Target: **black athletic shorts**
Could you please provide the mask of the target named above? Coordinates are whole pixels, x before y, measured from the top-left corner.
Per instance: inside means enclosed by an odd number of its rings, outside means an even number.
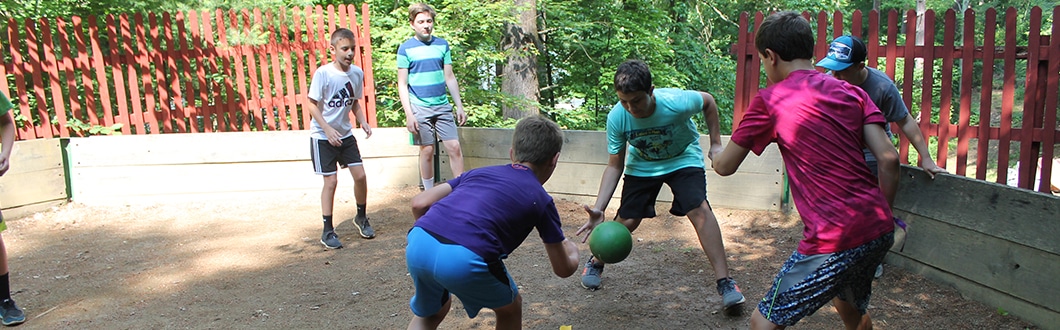
[[[704,168],[698,167],[686,167],[664,175],[651,177],[644,177],[625,175],[622,191],[621,202],[618,212],[619,217],[626,219],[632,219],[651,218],[656,216],[655,205],[659,193],[664,183],[669,186],[674,197],[671,208],[669,212],[676,216],[684,216],[692,210],[700,206],[706,199],[706,184]]]
[[[339,148],[331,145],[328,140],[311,138],[311,158],[316,175],[335,175],[338,169],[337,164],[344,168],[351,166],[358,166],[362,165],[362,160],[355,136],[351,135],[341,140],[342,144]]]

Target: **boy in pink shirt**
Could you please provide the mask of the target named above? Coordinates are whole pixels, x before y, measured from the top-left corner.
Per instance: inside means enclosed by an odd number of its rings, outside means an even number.
[[[722,176],[732,175],[750,151],[760,154],[771,143],[778,143],[792,187],[792,196],[804,224],[804,236],[797,249],[780,270],[773,285],[752,316],[751,329],[780,329],[794,324],[831,301],[848,329],[871,329],[871,321],[867,313],[874,270],[893,244],[893,217],[890,207],[896,192],[899,167],[897,152],[884,132],[885,118],[863,90],[815,70],[813,61],[814,35],[809,22],[797,13],[788,11],[773,14],[766,18],[757,32],[755,43],[768,79],[775,84],[759,91],[751,103],[725,150],[713,159],[713,169]],[[863,164],[862,147],[868,147],[879,161],[879,180]]]

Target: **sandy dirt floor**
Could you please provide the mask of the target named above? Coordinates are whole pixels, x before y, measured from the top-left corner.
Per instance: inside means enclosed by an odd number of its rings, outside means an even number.
[[[320,243],[319,194],[294,192],[281,198],[248,196],[183,205],[131,205],[111,207],[90,207],[74,203],[9,221],[10,229],[3,233],[9,254],[13,296],[29,316],[22,329],[404,329],[411,316],[407,301],[414,292],[404,264],[405,234],[412,224],[408,200],[419,191],[416,187],[370,191],[368,213],[379,236],[371,240],[360,239],[351,221],[355,212],[351,187],[340,187],[336,210],[337,231],[347,248],[327,251]],[[534,233],[506,262],[524,297],[524,324],[526,329],[557,329],[564,324],[577,329],[746,329],[753,304],[762,297],[779,266],[795,247],[802,228],[796,217],[772,212],[715,209],[723,231],[730,267],[748,300],[741,315],[721,314],[713,274],[687,219],[669,216],[659,204],[660,217],[645,221],[634,234],[634,249],[628,260],[606,267],[602,289],[591,292],[581,288],[578,275],[563,279],[553,275],[541,244]],[[964,298],[952,288],[937,284],[896,267],[888,267],[883,277],[876,281],[871,309],[877,329],[1035,329],[1030,324],[989,306]],[[476,319],[468,319],[457,300],[442,329],[492,329],[495,315],[486,309]],[[830,305],[798,324],[797,329],[838,329],[842,324]],[[556,200],[569,237],[587,218],[577,202]],[[583,261],[589,252],[586,244],[580,244]]]

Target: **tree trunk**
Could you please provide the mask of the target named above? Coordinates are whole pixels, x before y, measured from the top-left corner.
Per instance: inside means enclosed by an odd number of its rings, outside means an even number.
[[[507,53],[507,63],[503,64],[501,91],[507,95],[523,100],[515,104],[505,103],[502,108],[504,117],[518,119],[539,113],[538,105],[539,95],[537,54],[540,46],[537,27],[536,0],[513,0],[513,8],[519,19],[518,25],[505,23],[503,37],[501,43],[501,49]]]

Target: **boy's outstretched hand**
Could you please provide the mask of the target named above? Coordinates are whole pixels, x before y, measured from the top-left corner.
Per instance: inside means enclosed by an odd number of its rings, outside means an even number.
[[[594,208],[587,205],[583,205],[584,209],[585,209],[589,216],[588,222],[578,229],[574,235],[579,236],[584,232],[586,234],[582,241],[582,244],[586,242],[592,231],[596,226],[603,222],[604,216],[603,211]]]

